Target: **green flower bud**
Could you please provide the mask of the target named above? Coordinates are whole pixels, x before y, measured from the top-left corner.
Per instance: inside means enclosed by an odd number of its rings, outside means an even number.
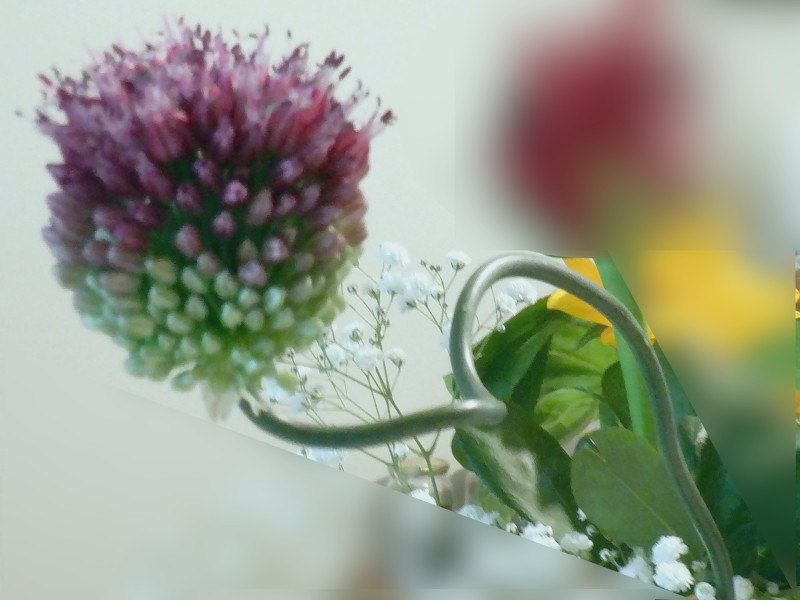
[[[205,320],[208,316],[209,312],[206,304],[199,296],[192,294],[187,300],[185,306],[185,312],[189,317],[198,321]]]
[[[242,312],[233,304],[227,302],[223,305],[220,318],[221,323],[227,328],[232,329],[239,326],[243,322],[244,316]]]
[[[293,310],[288,307],[275,314],[270,323],[271,328],[276,331],[286,331],[294,324],[295,320]]]
[[[234,276],[228,271],[223,271],[214,278],[214,290],[221,298],[228,299],[235,297],[239,290],[239,285]]]
[[[257,292],[250,288],[243,288],[238,295],[237,301],[240,306],[245,309],[251,308],[257,304],[258,304],[261,299],[260,295]]]
[[[142,314],[137,314],[124,317],[119,320],[122,328],[133,337],[141,339],[146,339],[152,336],[156,328],[156,322],[151,318]]]
[[[253,331],[258,331],[262,329],[265,323],[265,318],[264,313],[258,309],[254,309],[248,312],[247,312],[244,318],[244,323],[247,328]]]
[[[159,282],[170,286],[176,283],[178,276],[178,268],[174,262],[166,258],[150,258],[145,261],[145,270],[152,278]]]
[[[223,346],[222,341],[215,334],[208,332],[204,332],[201,338],[201,346],[206,354],[215,354],[221,351]]]
[[[158,309],[167,310],[172,310],[176,308],[180,305],[180,295],[173,289],[161,284],[156,284],[149,289],[148,296],[148,304]]]
[[[192,320],[185,315],[175,312],[170,312],[166,318],[166,324],[168,329],[174,333],[180,335],[187,335],[192,331],[193,325]]]
[[[287,293],[284,289],[277,287],[270,287],[263,293],[263,303],[264,309],[268,314],[272,314],[278,311],[282,306],[286,298]]]
[[[202,294],[206,292],[208,288],[207,282],[193,267],[185,267],[181,272],[181,281],[186,288],[190,291],[198,294]]]

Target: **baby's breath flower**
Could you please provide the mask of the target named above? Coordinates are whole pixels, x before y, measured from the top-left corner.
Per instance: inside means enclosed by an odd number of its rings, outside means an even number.
[[[392,271],[383,272],[377,282],[377,288],[380,292],[392,295],[402,294],[405,288],[405,277],[400,272]]]
[[[560,546],[565,552],[579,556],[585,556],[593,548],[594,544],[590,538],[583,533],[575,531],[570,531],[563,535],[560,540],[558,540]]]
[[[512,279],[507,285],[506,292],[511,298],[517,302],[530,304],[536,301],[537,297],[537,293],[535,287],[527,279]]]
[[[452,325],[452,322],[449,320],[442,325],[442,331],[439,338],[440,345],[444,348],[449,352],[450,346],[450,341]]]
[[[750,580],[741,576],[736,575],[733,582],[734,584],[735,600],[752,600],[754,593],[754,586]]]
[[[490,512],[485,511],[484,509],[476,505],[470,504],[466,504],[457,511],[459,515],[465,516],[473,520],[489,525],[495,525],[500,514],[494,511]]]
[[[321,448],[305,447],[298,451],[299,455],[304,456],[316,462],[341,468],[346,456],[346,452],[340,449],[328,448]]]
[[[321,357],[323,366],[326,368],[330,368],[337,369],[344,365],[350,357],[349,352],[339,344],[333,343],[323,347],[323,353]]]
[[[365,327],[364,323],[360,321],[354,321],[344,326],[339,329],[339,335],[338,339],[340,344],[345,345],[358,344],[362,340]]]
[[[713,585],[707,582],[698,582],[694,589],[694,594],[697,600],[716,600],[716,591]]]
[[[780,593],[780,589],[777,583],[771,581],[766,584],[765,588],[767,592],[768,593],[773,596],[774,596]]]
[[[583,522],[587,520],[587,516],[583,510],[579,508],[578,507],[577,513],[577,517],[579,521]]]
[[[408,276],[405,280],[405,284],[403,292],[403,299],[407,302],[419,302],[427,300],[430,297],[436,297],[441,294],[443,290],[440,285],[436,283],[428,272],[424,271],[417,271]]]
[[[513,522],[508,522],[505,527],[506,532],[514,535],[518,535],[519,533],[519,529],[517,525]]]
[[[548,547],[559,550],[562,548],[553,537],[553,531],[551,527],[543,524],[535,524],[531,523],[524,527],[520,534],[522,537]]]
[[[471,263],[471,259],[466,253],[459,251],[452,251],[447,253],[447,258],[453,270],[458,271],[462,269]]]
[[[370,371],[376,368],[381,358],[381,352],[373,346],[365,345],[357,348],[353,353],[353,359],[357,366],[365,371]]]
[[[186,389],[202,381],[209,411],[220,418],[229,412],[236,391],[256,388],[274,369],[275,360],[291,349],[306,349],[345,306],[338,289],[367,235],[363,217],[367,207],[358,185],[367,171],[370,139],[391,120],[391,113],[374,114],[361,126],[351,120],[366,93],[360,89],[346,99],[336,99],[336,83],[346,75],[341,55],[331,54],[315,67],[304,45],[291,49],[285,58],[273,62],[265,50],[266,34],[254,37],[251,51],[243,41],[227,42],[224,37],[178,21],[169,25],[161,36],[133,51],[120,46],[98,55],[80,76],[41,76],[46,98],[37,112],[38,128],[58,144],[62,161],[47,167],[60,189],[46,199],[52,215],[43,235],[57,261],[55,269],[59,281],[74,293],[74,303],[85,323],[109,335],[129,352],[125,367],[134,375],[160,380],[171,377],[176,388]],[[404,253],[394,251],[401,263]]]
[[[675,561],[673,562],[663,562],[656,565],[655,574],[653,578],[653,582],[660,587],[669,591],[676,592],[682,592],[690,589],[694,582],[694,579],[688,567],[682,562]]]
[[[399,244],[387,241],[380,244],[377,254],[380,261],[388,267],[399,267],[407,265],[410,260],[407,250]]]
[[[619,569],[620,573],[626,576],[637,579],[648,584],[653,584],[653,572],[652,568],[645,558],[634,554],[624,566]]]
[[[418,488],[413,490],[408,494],[412,497],[430,504],[437,505],[435,498],[425,490],[420,488]]]
[[[688,552],[688,548],[681,538],[676,536],[662,536],[652,547],[651,557],[653,564],[666,563],[677,561],[684,554]]]
[[[393,442],[391,445],[391,451],[398,460],[402,460],[408,455],[410,451],[407,445],[401,442]]]
[[[496,308],[501,318],[507,317],[515,314],[517,306],[517,302],[509,295],[505,293],[498,293],[495,298]]]
[[[601,562],[608,563],[613,562],[616,558],[616,551],[608,548],[602,548],[599,552],[598,556]]]
[[[406,353],[400,348],[392,348],[386,352],[386,358],[396,366],[401,367],[405,363],[406,359]]]

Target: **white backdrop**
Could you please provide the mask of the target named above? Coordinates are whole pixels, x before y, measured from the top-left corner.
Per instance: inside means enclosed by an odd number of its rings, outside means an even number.
[[[284,43],[280,32],[291,28],[295,41],[310,41],[312,56],[322,57],[333,48],[344,53],[356,76],[398,116],[397,122],[374,141],[365,192],[370,203],[365,268],[374,268],[377,244],[387,239],[406,245],[414,259],[444,260],[445,252],[459,248],[474,257],[473,267],[501,249],[544,249],[536,236],[511,213],[480,167],[483,133],[503,72],[497,65],[509,24],[523,10],[540,19],[545,13],[591,9],[603,1],[513,2],[318,0],[262,1],[140,0],[133,2],[41,0],[4,6],[1,23],[2,81],[0,108],[2,198],[0,204],[2,291],[0,298],[0,486],[0,577],[9,588],[19,591],[36,578],[63,577],[74,583],[92,569],[108,574],[138,531],[132,520],[117,528],[122,514],[142,520],[170,515],[159,495],[214,460],[213,431],[196,436],[173,409],[206,419],[200,397],[131,378],[122,368],[123,352],[106,339],[83,328],[67,296],[50,275],[51,257],[39,234],[48,217],[43,198],[55,188],[43,165],[58,158],[54,145],[36,132],[29,119],[39,96],[36,75],[53,65],[75,74],[85,62],[87,48],[103,48],[117,40],[136,42],[138,31],[148,35],[159,28],[164,15],[181,15],[212,28],[260,31],[268,22],[276,50]],[[725,3],[705,2],[689,20],[706,41],[718,96],[726,101],[716,113],[714,127],[730,132],[763,132],[798,108],[800,41],[798,11],[762,16],[712,8]],[[408,409],[447,400],[439,383],[449,364],[436,334],[419,319],[410,316],[395,340],[410,356],[398,397]],[[383,474],[373,462],[353,458],[347,468],[371,480]],[[262,438],[240,417],[226,426]],[[161,450],[175,452],[162,462],[149,443],[156,436]],[[106,490],[105,479],[120,487]],[[13,115],[19,108],[27,118]]]

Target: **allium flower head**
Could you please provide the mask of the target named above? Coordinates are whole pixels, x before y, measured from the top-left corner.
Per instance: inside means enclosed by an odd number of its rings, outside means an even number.
[[[318,66],[310,65],[306,45],[297,46],[282,60],[272,60],[265,49],[266,34],[228,42],[222,36],[178,22],[168,24],[160,36],[135,52],[118,46],[96,57],[79,77],[42,76],[45,99],[36,116],[41,131],[55,141],[61,152],[61,162],[47,167],[61,189],[47,198],[52,216],[43,236],[57,259],[55,271],[61,283],[74,292],[74,303],[87,324],[106,333],[130,352],[125,366],[134,374],[160,380],[169,376],[180,389],[202,380],[215,392],[254,387],[274,370],[273,358],[290,348],[302,349],[312,342],[345,304],[338,294],[339,285],[357,255],[366,233],[363,218],[367,207],[358,185],[367,172],[370,139],[391,120],[391,113],[375,114],[360,127],[350,117],[367,94],[360,90],[342,101],[334,95],[349,69],[341,69],[343,57],[332,53]]]

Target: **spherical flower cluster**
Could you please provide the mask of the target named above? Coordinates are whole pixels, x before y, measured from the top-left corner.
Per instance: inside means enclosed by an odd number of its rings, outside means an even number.
[[[175,386],[186,389],[199,380],[218,393],[253,387],[274,371],[273,359],[286,350],[307,347],[345,305],[337,292],[365,237],[364,216],[367,206],[358,185],[368,170],[369,140],[391,120],[391,113],[375,114],[360,128],[350,120],[354,109],[367,95],[359,89],[344,101],[334,95],[349,69],[341,69],[343,57],[332,53],[318,66],[310,67],[305,44],[278,61],[271,61],[265,49],[266,33],[230,44],[221,36],[180,22],[168,24],[161,36],[136,52],[117,46],[97,57],[79,77],[42,76],[45,99],[37,114],[38,127],[58,144],[63,160],[47,167],[61,189],[47,198],[52,217],[43,234],[57,261],[55,271],[61,283],[74,292],[74,303],[87,325],[104,332],[129,351],[126,367],[134,374],[159,380],[172,376]]]

